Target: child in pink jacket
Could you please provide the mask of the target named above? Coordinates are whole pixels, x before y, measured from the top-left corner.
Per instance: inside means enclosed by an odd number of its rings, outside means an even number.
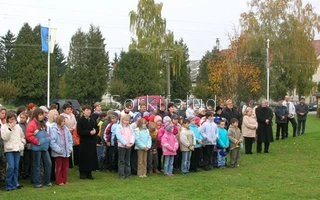
[[[164,175],[167,176],[173,176],[172,171],[173,171],[173,167],[174,157],[179,146],[178,143],[178,141],[173,133],[173,124],[170,122],[166,122],[164,126],[165,130],[166,130],[161,140],[163,154],[164,156]]]

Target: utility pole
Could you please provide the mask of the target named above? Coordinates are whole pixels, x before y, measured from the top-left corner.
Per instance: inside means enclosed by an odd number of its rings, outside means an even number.
[[[169,104],[170,100],[170,95],[171,97],[170,88],[170,50],[168,49],[166,50],[167,66],[167,101]]]
[[[47,106],[49,109],[50,105],[50,52],[51,48],[50,44],[51,42],[51,38],[50,23],[51,19],[48,19],[48,40],[47,38],[48,42],[48,66],[46,67],[48,67],[47,71],[48,69],[47,76]]]
[[[267,69],[267,99],[268,103],[270,99],[269,100],[270,96],[269,98],[270,91],[269,84],[270,86],[269,80],[270,82],[269,78],[270,80],[270,62],[269,58],[270,60],[270,55],[269,44],[270,40],[268,38],[267,40],[267,61],[266,65]]]

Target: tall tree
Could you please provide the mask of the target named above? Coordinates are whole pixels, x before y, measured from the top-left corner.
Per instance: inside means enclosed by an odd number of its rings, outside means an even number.
[[[11,60],[13,56],[14,52],[13,53],[14,47],[14,45],[16,38],[15,36],[9,29],[6,34],[3,36],[1,36],[0,43],[0,62],[2,62],[0,70],[0,78],[5,79],[10,79],[10,72]]]
[[[318,64],[314,49],[311,42],[314,38],[315,32],[320,30],[320,16],[315,12],[310,2],[304,5],[301,0],[269,0],[263,1],[255,0],[251,0],[249,4],[249,11],[242,14],[240,20],[242,29],[248,40],[247,45],[247,49],[249,53],[254,59],[262,61],[262,64],[266,62],[265,56],[266,40],[270,38],[271,60],[271,98],[274,99],[296,89],[300,96],[309,93],[312,86],[312,76],[316,71]],[[266,80],[265,75],[266,68],[264,68],[261,79]],[[261,64],[261,70],[266,65]]]
[[[152,53],[144,52],[143,53],[135,50],[131,50],[123,55],[114,72],[114,79],[121,83],[121,87],[126,89],[123,91],[127,90],[127,94],[111,93],[113,95],[119,95],[122,97],[126,95],[124,98],[133,98],[137,96],[145,95],[150,94],[148,95],[155,94],[161,94],[162,89],[159,71],[154,63],[156,60]],[[110,91],[117,91],[112,87],[117,87],[116,83],[111,85]]]
[[[78,29],[76,33],[72,36],[70,46],[68,60],[68,68],[65,74],[64,80],[66,85],[66,95],[71,98],[76,98],[82,103],[87,103],[91,104],[95,101],[100,101],[102,96],[106,91],[107,87],[108,73],[108,67],[109,61],[108,54],[105,50],[105,45],[103,36],[99,28],[93,25],[91,25],[87,34],[80,29]]]
[[[172,69],[171,76],[171,91],[172,89],[171,95],[172,99],[177,98],[184,98],[191,93],[192,86],[191,82],[190,69],[188,68],[189,60],[189,50],[187,46],[184,42],[182,38],[176,43],[177,48],[175,49],[181,49],[183,52],[183,59],[181,63],[180,58],[180,51],[174,52],[173,56],[172,57],[172,64],[171,71]],[[175,70],[175,66],[179,66],[180,65],[181,66],[179,70]]]
[[[135,34],[136,38],[132,38],[131,45],[130,43],[129,49],[155,50],[159,51],[163,51],[169,47],[173,47],[172,46],[174,42],[174,37],[172,31],[167,31],[166,26],[166,19],[162,18],[162,13],[163,3],[157,3],[153,0],[139,0],[137,7],[137,11],[130,11],[129,15],[130,17],[130,28],[131,32]]]
[[[60,79],[64,74],[67,68],[67,63],[66,58],[58,44],[55,44],[54,49],[54,54],[56,62],[55,65],[57,69],[57,74],[59,78],[59,81]]]

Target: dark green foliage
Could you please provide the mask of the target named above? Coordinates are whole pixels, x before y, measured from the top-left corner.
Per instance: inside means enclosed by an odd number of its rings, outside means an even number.
[[[99,28],[91,24],[88,34],[84,32],[79,28],[76,33],[72,36],[69,53],[68,60],[68,68],[65,75],[64,79],[67,98],[73,98],[77,99],[81,103],[86,103],[91,104],[96,101],[100,101],[103,94],[106,92],[108,79],[108,71],[109,59],[108,54],[105,50],[105,45],[103,36]]]
[[[125,98],[133,98],[140,95],[158,95],[162,94],[162,89],[159,70],[157,68],[157,60],[152,53],[143,52],[139,52],[135,50],[131,50],[128,52],[123,54],[120,61],[117,66],[114,72],[114,79],[121,80],[128,89],[127,93],[125,94],[111,93],[112,95],[116,95],[125,96]],[[111,88],[111,91],[115,91],[115,90]]]

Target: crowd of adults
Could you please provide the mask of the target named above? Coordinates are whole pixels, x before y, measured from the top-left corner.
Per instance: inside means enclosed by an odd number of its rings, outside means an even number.
[[[27,106],[21,106],[15,111],[8,111],[5,107],[0,107],[0,178],[5,181],[7,191],[20,189],[19,179],[29,179],[37,189],[46,186],[52,186],[52,181],[61,186],[68,184],[68,169],[78,166],[80,179],[94,179],[92,171],[109,171],[117,173],[120,179],[130,178],[133,173],[142,178],[147,177],[147,173],[162,173],[166,176],[174,176],[173,168],[179,170],[184,174],[197,171],[201,167],[205,170],[211,170],[215,167],[226,168],[226,154],[230,153],[230,167],[235,168],[239,167],[240,150],[244,145],[246,154],[252,154],[252,143],[257,142],[256,153],[262,153],[262,143],[264,143],[264,153],[269,153],[269,146],[274,139],[272,127],[274,114],[276,125],[276,140],[288,138],[288,126],[291,122],[294,137],[305,134],[306,119],[309,110],[302,97],[299,104],[295,106],[290,100],[288,95],[283,99],[279,99],[278,104],[273,110],[268,106],[268,101],[264,100],[258,106],[251,100],[240,109],[236,109],[230,99],[213,109],[209,108],[194,108],[193,102],[186,106],[181,104],[181,109],[177,109],[174,103],[159,104],[155,110],[147,111],[147,107],[144,103],[140,104],[138,112],[133,112],[127,107],[122,110],[111,110],[103,113],[100,102],[95,103],[92,109],[89,105],[82,106],[82,113],[79,117],[70,103],[63,105],[63,113],[59,113],[55,104],[49,108],[42,106],[38,107],[32,103]]]

